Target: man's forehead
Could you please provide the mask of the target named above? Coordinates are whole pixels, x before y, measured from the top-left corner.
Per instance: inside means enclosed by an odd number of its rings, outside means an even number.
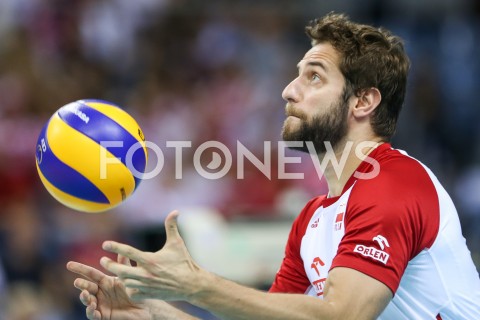
[[[308,51],[306,53],[300,62],[299,61],[298,68],[303,64],[308,64],[312,62],[320,62],[324,65],[326,69],[330,69],[338,66],[339,59],[339,55],[337,51],[330,44],[326,43],[321,43],[314,46]]]

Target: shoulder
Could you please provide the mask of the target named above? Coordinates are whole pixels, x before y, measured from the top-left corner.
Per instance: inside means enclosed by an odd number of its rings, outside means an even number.
[[[436,198],[436,194],[434,184],[427,168],[419,161],[409,156],[404,151],[389,148],[371,160],[376,162],[378,170],[375,175],[359,176],[352,191],[352,196],[359,197],[364,201],[377,203],[394,201],[396,203],[401,203],[405,201],[426,198]]]
[[[358,179],[352,189],[346,213],[346,223],[356,227],[369,226],[379,232],[402,234],[404,239],[408,238],[410,256],[418,253],[422,248],[431,246],[438,231],[440,215],[439,198],[433,180],[433,176],[428,168],[419,161],[409,156],[401,150],[389,149],[374,158],[378,162],[379,168],[378,174],[370,179]]]

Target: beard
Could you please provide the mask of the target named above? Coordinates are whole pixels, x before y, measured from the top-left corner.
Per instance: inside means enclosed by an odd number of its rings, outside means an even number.
[[[316,154],[323,154],[327,151],[326,146],[329,142],[333,149],[338,145],[347,134],[348,100],[345,94],[342,94],[337,101],[331,104],[328,111],[321,115],[316,115],[309,119],[306,114],[299,110],[293,109],[292,105],[288,104],[286,108],[287,114],[297,117],[301,121],[300,128],[296,129],[292,128],[285,122],[282,131],[282,137],[284,141],[300,141],[304,142],[300,147],[288,147],[291,149],[309,153],[306,142],[311,142],[315,148]]]

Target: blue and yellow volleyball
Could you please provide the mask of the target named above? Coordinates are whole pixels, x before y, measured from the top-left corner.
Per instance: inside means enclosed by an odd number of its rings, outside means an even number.
[[[124,201],[138,188],[146,168],[148,156],[144,135],[136,120],[122,108],[108,101],[89,99],[75,101],[64,106],[56,111],[43,128],[39,136],[36,148],[36,165],[38,173],[43,184],[49,193],[62,204],[73,209],[84,212],[101,212],[111,209]]]

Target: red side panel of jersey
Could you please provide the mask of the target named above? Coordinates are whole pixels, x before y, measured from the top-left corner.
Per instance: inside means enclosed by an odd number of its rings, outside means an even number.
[[[308,202],[300,214],[293,223],[289,236],[285,251],[285,255],[281,266],[269,291],[270,292],[295,293],[303,294],[310,285],[310,283],[305,272],[304,265],[300,253],[301,242],[307,228],[307,225],[315,211],[321,204],[325,196],[317,197]]]
[[[357,180],[350,195],[345,216],[345,232],[331,267],[347,267],[355,269],[380,281],[386,285],[395,293],[399,285],[400,280],[409,261],[424,249],[432,245],[437,235],[439,226],[439,204],[438,195],[433,183],[424,167],[417,161],[394,150],[389,150],[380,154],[377,160],[380,165],[380,172],[378,176],[369,180]]]

